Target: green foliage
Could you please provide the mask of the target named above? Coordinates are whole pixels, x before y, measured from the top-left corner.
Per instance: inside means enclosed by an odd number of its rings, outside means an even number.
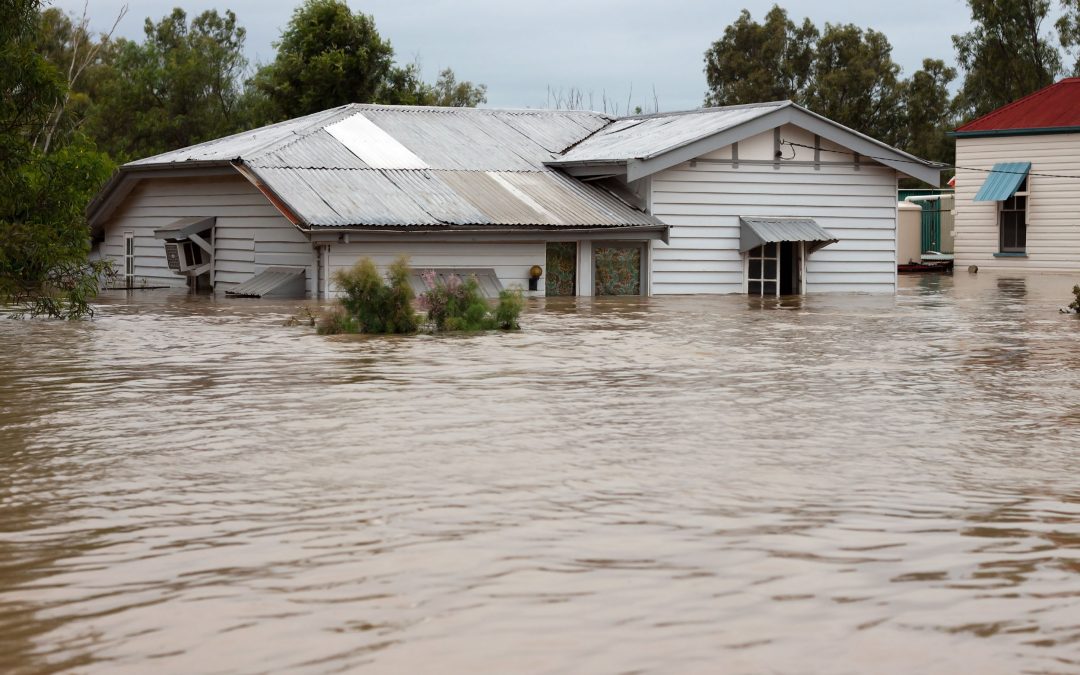
[[[1072,292],[1074,295],[1074,299],[1072,303],[1070,303],[1069,308],[1076,313],[1080,314],[1080,285],[1074,285]]]
[[[524,307],[524,298],[520,289],[507,289],[500,292],[498,304],[493,311],[489,302],[482,294],[476,278],[471,276],[464,280],[454,274],[446,281],[437,278],[433,272],[428,271],[422,275],[430,289],[420,296],[421,305],[427,308],[428,318],[436,330],[459,331],[477,331],[498,329],[515,330],[520,328],[518,320]]]
[[[942,161],[952,158],[952,144],[945,134],[952,127],[953,111],[947,87],[957,73],[939,61],[928,60],[910,80],[901,79],[899,66],[892,60],[890,43],[883,33],[849,24],[826,24],[821,31],[808,19],[796,24],[785,10],[775,5],[760,24],[746,10],[705,53],[705,71],[709,88],[705,105],[728,105],[790,99],[844,125],[927,158]]]
[[[952,38],[960,67],[965,71],[964,83],[958,95],[958,106],[966,120],[978,117],[1051,84],[1062,71],[1061,56],[1041,27],[1050,10],[1050,0],[967,0],[971,11],[972,31]],[[1074,40],[1075,33],[1070,31],[1076,14],[1067,14],[1063,18],[1066,29],[1061,38],[1066,41]]]
[[[524,308],[525,303],[524,294],[519,288],[500,290],[499,300],[494,313],[495,322],[497,327],[503,330],[520,330],[519,318]]]
[[[421,80],[419,63],[413,63],[403,67],[394,67],[388,75],[387,79],[379,93],[378,102],[397,105],[414,105],[460,107],[474,107],[486,101],[486,84],[474,85],[471,81],[457,82],[455,73],[449,68],[442,70],[435,84],[428,84]]]
[[[177,7],[173,12],[156,23],[147,18],[144,25],[145,39],[142,44],[127,40],[118,40],[110,56],[112,76],[100,86],[99,96],[88,117],[87,130],[112,157],[123,159],[147,156],[190,145],[240,131],[244,119],[237,108],[241,97],[240,76],[247,63],[242,51],[246,33],[231,10],[220,16],[216,10],[208,10],[188,22],[187,14]]]
[[[393,60],[394,52],[390,43],[381,37],[371,16],[351,11],[344,0],[306,0],[294,13],[279,42],[275,61],[259,69],[249,83],[249,97],[260,109],[264,122],[281,120],[312,113],[354,102],[367,103],[472,107],[486,102],[486,86],[468,81],[459,82],[451,68],[443,69],[434,84],[423,82],[418,62],[396,67]]]
[[[275,61],[262,69],[253,80],[253,85],[265,93],[282,118],[291,118],[354,102],[372,102],[389,75],[393,64],[393,50],[390,44],[379,35],[372,17],[359,12],[354,14],[343,0],[306,0],[294,13],[279,42],[275,43],[277,53]]]
[[[16,313],[72,318],[93,314],[89,303],[98,290],[98,277],[106,271],[105,263],[87,263],[90,234],[82,213],[85,205],[112,170],[112,162],[82,138],[75,136],[69,144],[48,153],[34,147],[30,139],[47,124],[53,108],[64,95],[64,84],[57,69],[39,53],[39,1],[17,0],[0,5],[0,84],[4,89],[0,104],[0,304],[12,306]]]
[[[705,103],[708,107],[783,100],[803,101],[812,80],[816,43],[820,35],[818,29],[806,18],[800,26],[790,20],[786,11],[775,5],[766,16],[763,25],[754,21],[749,11],[744,9],[737,20],[725,29],[723,37],[715,42],[705,54],[705,71],[709,89]]]
[[[389,285],[371,260],[366,258],[360,261],[351,269],[337,272],[334,279],[344,295],[340,302],[340,310],[330,314],[320,324],[320,332],[324,334],[341,333],[404,334],[416,332],[419,326],[416,314],[412,308],[413,292],[409,279],[411,272],[406,258],[401,257],[391,265],[388,274]]]

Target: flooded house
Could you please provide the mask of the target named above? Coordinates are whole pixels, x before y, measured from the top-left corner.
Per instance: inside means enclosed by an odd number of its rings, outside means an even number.
[[[1080,270],[1080,224],[1076,218],[1080,207],[1080,78],[1067,78],[962,126],[952,133],[956,140],[956,189],[954,243],[956,265],[999,270],[1035,272],[1064,272]]]
[[[897,180],[908,175],[937,186],[940,171],[933,165],[838,124],[788,101],[619,118],[592,112],[349,105],[128,163],[117,173],[88,208],[96,256],[114,261],[122,286],[196,288],[240,296],[292,295],[319,298],[335,296],[334,273],[368,257],[382,267],[404,254],[418,272],[414,283],[422,290],[420,271],[475,276],[488,294],[516,285],[536,295],[637,295],[731,293],[770,295],[828,292],[896,292]]]

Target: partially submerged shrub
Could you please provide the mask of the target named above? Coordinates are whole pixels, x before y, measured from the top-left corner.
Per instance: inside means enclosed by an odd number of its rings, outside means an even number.
[[[427,308],[428,318],[436,330],[463,331],[474,331],[498,329],[511,330],[519,329],[518,319],[524,307],[524,298],[520,289],[504,290],[500,292],[498,305],[493,311],[490,302],[482,295],[478,281],[472,275],[464,280],[453,274],[445,281],[438,279],[434,271],[428,270],[421,274],[430,290],[420,295],[421,305]]]
[[[323,317],[318,329],[321,334],[351,333],[399,334],[416,332],[419,325],[412,303],[414,295],[409,279],[411,272],[406,258],[402,255],[391,265],[388,272],[389,284],[384,279],[373,262],[367,258],[360,260],[352,269],[338,271],[334,276],[335,282],[344,294],[340,301],[340,305]]]
[[[1080,314],[1080,285],[1074,285],[1072,291],[1074,295],[1074,301],[1068,306],[1072,311]]]

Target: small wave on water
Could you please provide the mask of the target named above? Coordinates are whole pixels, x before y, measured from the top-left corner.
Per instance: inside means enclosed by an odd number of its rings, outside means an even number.
[[[106,294],[94,322],[0,321],[0,672],[385,672],[1064,673],[1080,671],[1080,323],[1059,313],[1072,278],[908,277],[898,297],[819,296],[764,302],[734,296],[532,301],[519,333],[399,338],[327,338],[281,324],[294,305],[143,292]]]

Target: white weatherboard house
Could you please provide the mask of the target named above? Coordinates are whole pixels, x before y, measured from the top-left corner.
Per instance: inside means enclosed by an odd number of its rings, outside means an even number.
[[[895,292],[896,284],[897,179],[903,174],[937,185],[940,173],[934,166],[828,120],[788,101],[614,119],[593,112],[350,105],[125,164],[89,207],[96,255],[113,260],[126,285],[212,288],[225,294],[335,296],[333,273],[369,256],[382,268],[404,253],[416,270],[475,275],[489,294],[510,286],[529,287],[534,265],[542,269],[535,295],[587,295],[737,293],[764,295],[828,292]]]
[[[982,268],[1013,272],[1076,272],[1080,267],[1080,78],[1067,78],[959,127],[952,135],[956,138],[956,180],[955,259],[958,266],[976,265]]]

